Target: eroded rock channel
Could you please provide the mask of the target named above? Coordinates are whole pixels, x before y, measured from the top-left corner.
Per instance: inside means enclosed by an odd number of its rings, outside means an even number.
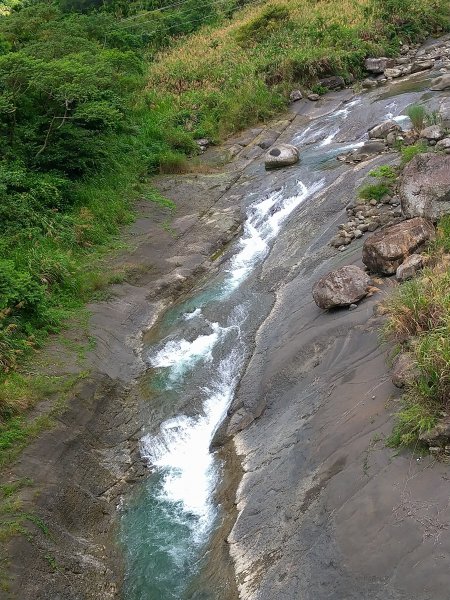
[[[102,343],[92,357],[108,388],[95,392],[117,396],[117,424],[107,421],[109,438],[94,435],[105,423],[92,410],[89,458],[58,453],[66,468],[91,465],[91,472],[68,487],[72,490],[48,511],[56,515],[62,504],[88,490],[105,516],[76,529],[64,510],[59,524],[67,551],[60,556],[62,562],[90,548],[85,573],[71,580],[54,573],[50,582],[27,580],[25,570],[31,559],[22,547],[16,551],[24,557],[23,570],[16,568],[16,585],[23,598],[91,598],[232,600],[367,599],[374,600],[447,599],[450,580],[448,565],[450,546],[447,467],[406,454],[394,456],[381,441],[392,425],[386,403],[398,393],[391,382],[379,336],[380,318],[373,316],[374,297],[363,299],[355,310],[320,311],[311,294],[314,282],[342,265],[361,265],[361,249],[369,226],[349,244],[330,244],[351,200],[372,169],[399,161],[398,154],[383,145],[360,157],[371,128],[389,119],[408,130],[405,108],[419,101],[435,112],[448,92],[430,90],[430,82],[439,72],[437,67],[358,95],[349,89],[330,93],[318,101],[297,101],[286,119],[231,141],[224,150],[234,157],[222,174],[161,178],[159,186],[182,207],[173,227],[178,236],[169,259],[157,255],[155,271],[139,276],[136,286],[119,286],[116,299],[95,308],[93,326]],[[300,161],[287,168],[265,170],[264,154],[275,144],[298,148]],[[133,258],[142,265],[155,250],[144,234],[144,220],[133,231],[143,237]],[[92,453],[103,456],[104,479],[95,494]],[[204,206],[200,214],[189,213],[189,201],[195,194]],[[205,154],[206,164],[221,163],[220,153],[212,147]],[[118,519],[124,564],[111,532]],[[178,300],[163,312],[160,299],[181,293]],[[399,207],[390,205],[382,210],[395,221]],[[359,159],[345,162],[336,159],[345,152]],[[62,471],[53,483],[68,480]]]

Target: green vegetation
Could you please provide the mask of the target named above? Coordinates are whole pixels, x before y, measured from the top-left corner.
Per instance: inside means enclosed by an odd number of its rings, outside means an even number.
[[[430,248],[430,266],[418,277],[401,285],[385,304],[388,317],[385,333],[387,338],[397,343],[398,347],[411,353],[417,368],[417,377],[413,377],[406,387],[402,400],[402,408],[397,417],[397,423],[389,442],[393,446],[407,446],[416,445],[421,434],[431,429],[447,409],[450,390],[450,282],[449,257],[447,253],[450,249],[450,217],[444,217],[439,224],[437,240]]]
[[[426,112],[425,108],[421,105],[412,105],[406,109],[406,115],[408,116],[412,123],[414,129],[419,132],[425,127],[426,121]]]
[[[439,116],[437,112],[428,112],[423,105],[415,104],[408,107],[405,114],[409,117],[412,123],[414,130],[419,134],[424,128],[428,126],[437,124],[439,120]]]
[[[370,176],[379,180],[377,184],[368,184],[360,188],[358,195],[360,199],[381,201],[385,196],[392,193],[398,175],[396,170],[392,167],[388,165],[383,165],[369,173]]]
[[[21,414],[36,401],[30,380],[26,397],[21,396],[22,383],[13,374],[31,351],[37,348],[89,299],[96,298],[106,284],[122,280],[123,274],[108,275],[93,267],[99,255],[112,247],[121,226],[133,219],[132,202],[138,195],[172,211],[174,205],[149,188],[148,179],[153,173],[186,171],[188,157],[199,151],[195,140],[205,136],[214,141],[248,125],[269,118],[285,106],[292,85],[318,86],[320,78],[334,74],[360,76],[364,58],[369,55],[395,55],[402,41],[424,38],[433,31],[448,27],[447,0],[340,0],[336,2],[303,0],[256,2],[252,0],[183,0],[177,4],[170,0],[7,0],[1,4],[0,29],[0,421],[3,448],[19,447],[28,436]]]
[[[405,166],[409,162],[417,155],[428,151],[428,147],[425,141],[421,141],[409,146],[404,146],[400,148],[401,156],[401,167]]]

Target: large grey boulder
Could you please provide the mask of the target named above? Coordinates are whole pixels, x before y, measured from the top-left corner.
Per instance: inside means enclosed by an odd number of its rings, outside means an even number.
[[[268,170],[289,166],[299,162],[299,153],[297,147],[287,144],[277,144],[269,150],[265,157],[265,168]]]
[[[450,158],[448,154],[434,153],[424,153],[416,156],[408,163],[404,169],[399,191],[403,213],[408,218],[420,216],[436,222],[443,215],[450,213]]]
[[[386,150],[386,146],[385,142],[376,140],[370,140],[366,141],[362,147],[355,149],[351,151],[347,154],[339,155],[337,158],[348,163],[356,163],[365,161],[372,157],[373,155],[382,153]]]
[[[425,139],[429,141],[438,141],[445,137],[445,131],[438,125],[432,125],[423,129],[420,133],[420,138]]]
[[[374,127],[370,129],[368,133],[370,139],[385,139],[390,132],[395,131],[401,131],[400,127],[395,121],[391,120],[387,120]]]
[[[431,69],[434,65],[434,61],[432,60],[421,60],[423,61],[418,61],[414,62],[411,66],[411,72],[413,73],[417,73],[426,70]]]
[[[395,60],[391,58],[380,57],[378,58],[367,58],[365,61],[365,69],[371,73],[380,74],[384,72],[386,68],[395,67]]]
[[[364,298],[368,293],[371,281],[368,275],[360,268],[354,265],[349,265],[330,272],[315,283],[312,292],[315,303],[322,309],[328,309],[336,307],[349,306]]]
[[[445,90],[450,89],[450,74],[445,74],[432,80],[431,85],[431,90],[436,91],[441,91]]]
[[[389,68],[385,69],[384,74],[386,77],[391,78],[397,78],[405,74],[404,69],[400,67],[392,67],[394,68]]]
[[[423,218],[418,217],[381,229],[366,239],[363,248],[362,260],[371,272],[389,275],[396,273],[398,267],[404,262],[405,258],[411,255],[428,241],[434,237],[435,230],[431,222]]]

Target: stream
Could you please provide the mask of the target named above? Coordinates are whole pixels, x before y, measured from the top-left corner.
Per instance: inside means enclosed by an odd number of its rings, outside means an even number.
[[[314,210],[314,203],[327,192],[341,174],[352,168],[336,161],[337,155],[363,145],[369,127],[387,118],[394,118],[406,128],[409,120],[403,114],[406,107],[426,96],[427,81],[422,78],[359,96],[348,97],[348,91],[336,95],[335,105],[329,113],[313,115],[299,131],[292,131],[291,142],[299,147],[301,160],[298,165],[275,174],[265,173],[260,164],[248,167],[248,171],[259,169],[260,176],[249,190],[245,203],[245,220],[241,236],[223,256],[216,274],[199,284],[193,292],[166,311],[143,352],[149,369],[146,385],[152,396],[148,428],[140,442],[140,451],[149,468],[149,476],[126,502],[122,515],[122,537],[127,563],[124,597],[128,600],[161,600],[195,598],[216,600],[221,596],[217,590],[192,590],[191,583],[201,570],[212,534],[221,521],[221,511],[214,497],[225,466],[210,448],[214,434],[225,417],[253,348],[256,333],[270,312],[273,302],[273,290],[260,287],[258,277],[273,246],[292,216],[302,207]]]

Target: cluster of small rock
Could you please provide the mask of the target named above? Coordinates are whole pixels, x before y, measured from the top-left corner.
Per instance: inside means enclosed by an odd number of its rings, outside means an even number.
[[[419,252],[435,235],[434,225],[428,220],[421,217],[415,217],[383,228],[369,236],[363,244],[362,261],[369,273],[387,276],[395,274],[399,282],[412,278],[424,265],[427,259]],[[313,287],[313,296],[316,303],[320,308],[326,309],[345,306],[352,307],[352,305],[373,292],[372,282],[364,270],[354,265],[350,265],[332,271],[320,279]]]
[[[403,218],[398,197],[394,196],[385,196],[380,204],[375,200],[365,203],[351,203],[347,206],[346,210],[348,217],[348,221],[338,226],[338,234],[331,241],[332,246],[342,251],[353,241],[361,238],[367,232],[375,232],[380,226],[389,225],[399,222]]]
[[[419,49],[419,45],[403,45],[400,57],[395,59],[386,57],[374,58],[368,58],[365,62],[365,68],[371,75],[362,82],[363,87],[368,88],[375,87],[393,79],[405,76],[438,67],[445,74],[450,68],[450,41],[444,41],[430,47],[429,49]]]

